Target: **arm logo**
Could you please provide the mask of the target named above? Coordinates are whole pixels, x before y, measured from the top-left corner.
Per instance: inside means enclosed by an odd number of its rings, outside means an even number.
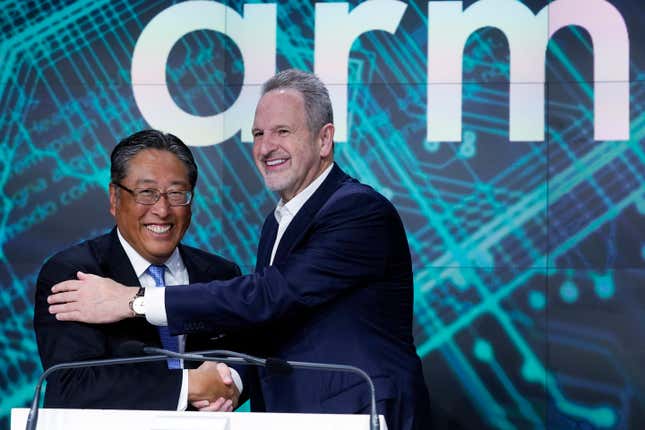
[[[480,0],[463,9],[463,1],[428,1],[427,98],[427,141],[462,141],[462,100],[463,50],[469,35],[483,27],[498,28],[507,38],[510,54],[509,141],[540,141],[545,139],[545,65],[547,44],[555,32],[567,26],[579,26],[590,34],[594,51],[593,67],[594,81],[594,139],[599,140],[629,140],[629,36],[624,20],[619,11],[607,0],[554,0],[536,14],[518,0]],[[172,132],[196,147],[221,143],[241,131],[242,141],[253,141],[250,131],[256,102],[260,95],[260,84],[275,74],[276,58],[277,9],[275,4],[244,4],[244,17],[229,7],[212,1],[188,1],[167,8],[152,19],[143,30],[134,49],[131,68],[134,98],[143,116],[152,127]],[[188,33],[199,30],[211,30],[223,33],[236,43],[241,53],[245,71],[242,89],[237,99],[226,111],[210,116],[191,115],[178,107],[170,95],[165,76],[167,59],[174,44]],[[315,7],[314,71],[328,86],[335,114],[336,140],[347,141],[347,94],[349,53],[353,42],[363,33],[378,29],[394,34],[408,5],[395,0],[373,0],[361,3],[350,12],[348,3],[318,3]]]

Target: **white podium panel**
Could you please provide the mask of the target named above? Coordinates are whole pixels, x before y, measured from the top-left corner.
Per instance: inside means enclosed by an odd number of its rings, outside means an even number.
[[[38,417],[37,430],[206,430],[369,430],[369,415],[323,414],[255,413],[233,412],[229,413],[213,412],[194,412],[119,410],[78,409],[40,409]],[[28,413],[27,408],[16,408],[11,410],[11,430],[24,430]],[[380,415],[380,430],[387,430],[384,418]]]

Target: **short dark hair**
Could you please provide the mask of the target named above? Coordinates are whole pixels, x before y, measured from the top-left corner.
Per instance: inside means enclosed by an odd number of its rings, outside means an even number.
[[[127,171],[130,160],[134,157],[141,151],[148,149],[155,149],[168,151],[175,155],[187,168],[189,182],[192,190],[194,189],[197,181],[198,174],[198,170],[192,154],[188,146],[180,139],[174,135],[156,130],[150,129],[137,132],[123,139],[116,145],[111,154],[111,181],[114,183],[120,183],[127,175]]]
[[[312,133],[317,133],[326,123],[333,123],[333,113],[332,106],[328,91],[323,83],[318,77],[313,74],[296,69],[287,69],[277,74],[264,83],[262,90],[262,96],[270,91],[280,89],[293,89],[303,94],[306,115],[309,128]]]

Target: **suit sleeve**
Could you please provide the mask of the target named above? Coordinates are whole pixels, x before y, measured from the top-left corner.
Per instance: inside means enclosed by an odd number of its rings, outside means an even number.
[[[315,217],[310,226],[285,259],[254,274],[239,277],[229,281],[191,285],[189,296],[180,289],[166,289],[166,303],[169,326],[172,332],[212,331],[251,328],[307,311],[331,300],[349,290],[377,283],[386,272],[393,273],[401,272],[407,280],[401,282],[402,288],[409,288],[410,273],[395,266],[409,264],[409,253],[403,227],[397,213],[389,202],[377,193],[361,191],[338,196],[323,207]]]
[[[48,379],[45,401],[45,407],[79,408],[158,409],[176,410],[178,401],[182,375],[181,370],[168,370],[165,362],[159,362],[62,370],[53,373]],[[42,269],[38,277],[35,301],[34,324],[40,357],[44,369],[61,362],[110,358],[114,356],[116,347],[114,340],[110,341],[107,334],[127,333],[132,337],[124,337],[123,341],[138,337],[136,332],[118,324],[133,324],[129,322],[103,325],[94,325],[59,321],[49,314],[46,300],[54,283],[74,278],[77,270],[86,270],[91,273],[97,273],[96,268],[69,264],[53,257]]]

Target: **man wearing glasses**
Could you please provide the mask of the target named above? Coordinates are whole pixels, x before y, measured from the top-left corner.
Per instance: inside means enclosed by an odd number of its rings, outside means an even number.
[[[144,130],[125,138],[114,149],[111,155],[110,211],[116,221],[116,227],[109,233],[74,246],[55,255],[45,263],[39,275],[35,300],[34,325],[43,368],[62,362],[110,358],[118,355],[123,343],[130,340],[177,351],[211,349],[231,346],[215,345],[207,337],[191,336],[171,336],[166,328],[158,328],[147,323],[145,319],[136,319],[110,324],[85,324],[59,321],[48,312],[47,298],[53,285],[67,279],[75,279],[78,271],[100,274],[130,285],[141,285],[140,294],[147,288],[229,279],[241,273],[236,265],[220,257],[179,244],[191,221],[191,204],[197,177],[197,167],[189,148],[177,137],[154,130]],[[224,364],[204,363],[193,369],[184,369],[183,363],[176,360],[127,365],[96,367],[58,371],[49,378],[45,398],[45,407],[71,408],[185,410],[189,405],[202,410],[232,410],[242,388],[239,376]]]

